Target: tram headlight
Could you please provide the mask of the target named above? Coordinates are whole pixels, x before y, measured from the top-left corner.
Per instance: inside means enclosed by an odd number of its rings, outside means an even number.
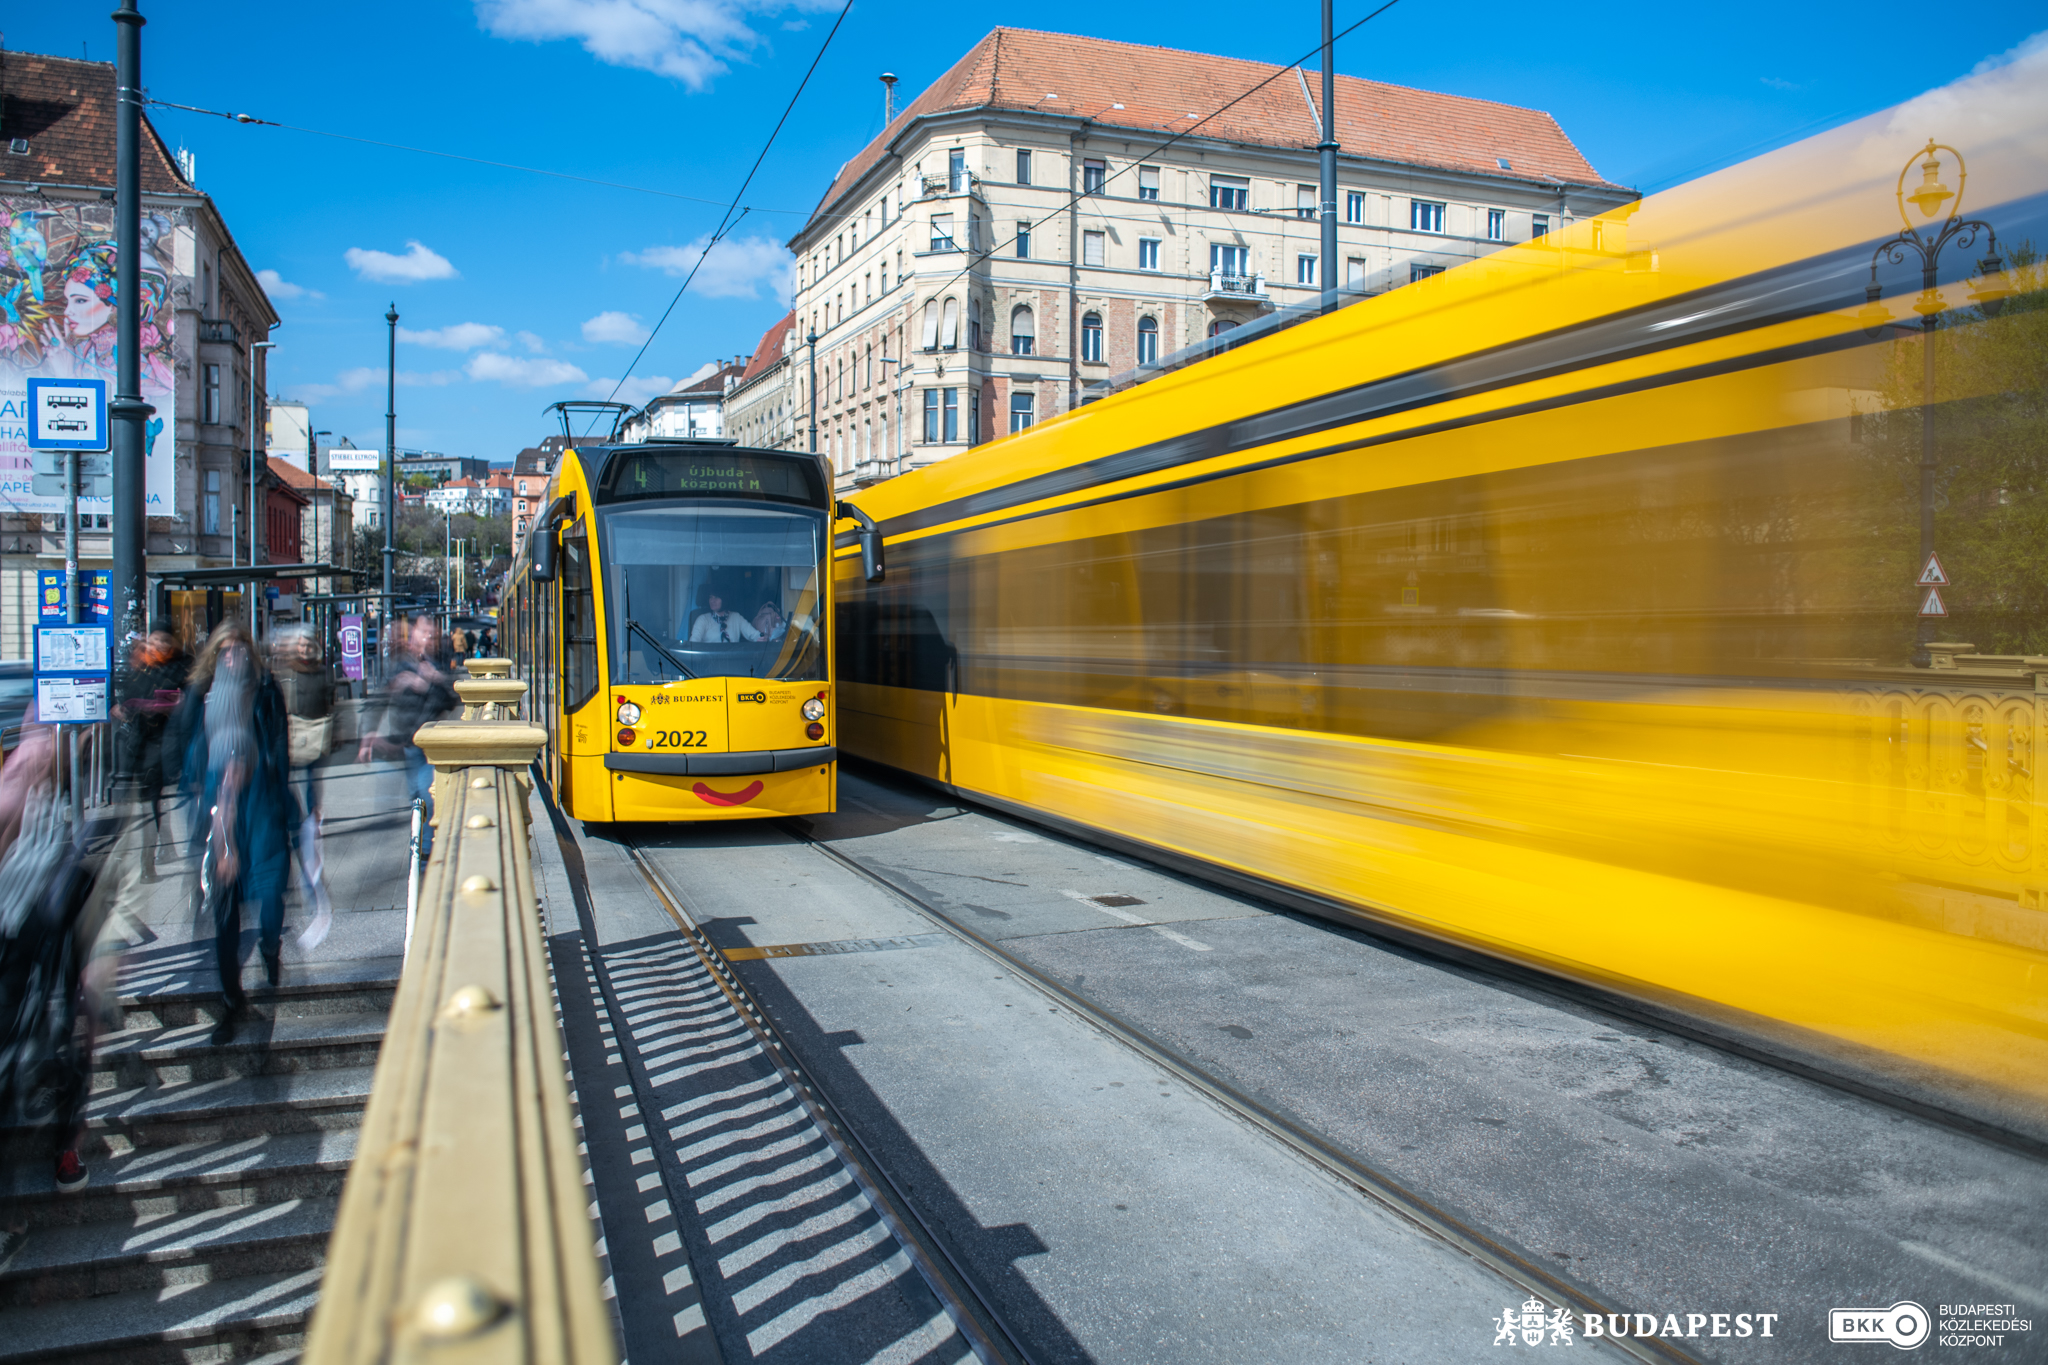
[[[632,726],[637,724],[641,717],[642,711],[638,705],[630,701],[621,701],[618,706],[617,719],[622,726]]]
[[[822,699],[814,697],[802,703],[801,712],[806,721],[820,721],[825,713],[825,705]]]

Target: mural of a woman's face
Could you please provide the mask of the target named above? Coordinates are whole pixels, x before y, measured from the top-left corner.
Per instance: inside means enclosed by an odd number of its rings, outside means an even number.
[[[113,318],[113,309],[109,301],[101,299],[90,285],[76,280],[67,282],[65,293],[67,326],[73,336],[83,338],[97,331]]]

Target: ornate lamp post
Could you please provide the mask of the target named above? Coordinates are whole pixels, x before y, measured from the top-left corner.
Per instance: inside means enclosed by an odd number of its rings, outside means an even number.
[[[1998,279],[2004,268],[1992,226],[1981,220],[1962,218],[1959,213],[1968,173],[1959,151],[1932,140],[1907,160],[1899,176],[1896,197],[1903,230],[1879,244],[1873,254],[1866,306],[1857,315],[1868,335],[1878,338],[1893,319],[1879,301],[1883,293],[1876,276],[1881,262],[1904,266],[1916,252],[1922,267],[1922,291],[1912,306],[1921,317],[1923,372],[1919,563],[1925,565],[1934,552],[1935,454],[1934,415],[1935,364],[1933,338],[1939,314],[1946,308],[1936,280],[1940,253],[1952,243],[1970,251],[1983,239],[1988,254],[1978,262],[1982,279],[1970,296],[1986,316],[1995,316],[2011,291]],[[1929,646],[1934,632],[1933,618],[1922,616],[1917,623],[1912,663],[1918,668],[1931,666]],[[1953,192],[1941,182],[1942,152],[1956,159],[1957,186]],[[1909,196],[1904,185],[1917,160],[1922,174],[1921,182]],[[1918,209],[1924,222],[1916,226],[1907,205]],[[1947,214],[1935,221],[1946,205]]]

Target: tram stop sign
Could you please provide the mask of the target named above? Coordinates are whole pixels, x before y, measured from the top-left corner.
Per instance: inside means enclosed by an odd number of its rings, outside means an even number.
[[[109,449],[107,411],[107,381],[100,379],[66,379],[28,378],[27,393],[30,414],[29,447],[33,450],[104,451]]]

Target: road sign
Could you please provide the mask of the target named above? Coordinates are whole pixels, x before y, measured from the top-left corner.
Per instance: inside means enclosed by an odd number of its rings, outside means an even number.
[[[65,481],[65,462],[74,456],[62,451],[32,451],[32,490],[37,497],[67,498],[70,490]],[[84,498],[112,498],[111,453],[90,452],[75,454],[79,467],[79,497]]]
[[[35,671],[38,676],[60,675],[108,674],[112,655],[110,627],[98,624],[40,624],[36,626]]]
[[[1950,581],[1946,576],[1936,553],[1931,552],[1917,581],[1918,586],[1930,587],[1950,585]]]
[[[1939,617],[1946,617],[1948,613],[1938,588],[1934,586],[1929,586],[1918,613],[1922,618]]]
[[[38,677],[36,681],[37,721],[46,724],[92,724],[106,720],[108,716],[109,679],[105,677]]]
[[[101,451],[108,449],[107,381],[99,379],[68,379],[30,378],[26,381],[30,418],[28,445],[33,450]]]

